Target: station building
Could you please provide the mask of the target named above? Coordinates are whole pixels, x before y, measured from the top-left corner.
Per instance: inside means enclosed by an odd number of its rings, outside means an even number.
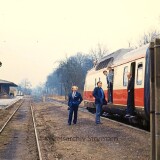
[[[18,89],[16,88],[19,86],[14,83],[9,81],[3,80],[0,79],[0,98],[10,98],[16,96],[18,92]]]

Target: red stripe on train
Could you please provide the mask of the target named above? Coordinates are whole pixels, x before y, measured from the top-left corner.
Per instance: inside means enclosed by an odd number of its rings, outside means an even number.
[[[123,90],[114,90],[113,93],[113,103],[115,104],[126,105],[127,103],[127,90],[125,89],[121,89]],[[144,106],[144,88],[136,88],[135,91],[135,106]],[[92,95],[92,91],[84,91],[84,100],[92,101],[92,102],[94,101],[94,97]],[[107,92],[107,90],[103,91],[105,92],[106,100],[108,99]]]

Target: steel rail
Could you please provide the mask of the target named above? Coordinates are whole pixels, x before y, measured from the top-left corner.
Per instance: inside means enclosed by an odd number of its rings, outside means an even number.
[[[34,128],[36,140],[38,150],[39,160],[42,160],[42,156],[39,142],[38,135],[36,127],[36,123],[35,119],[32,105],[30,105],[32,114],[32,117]]]
[[[14,115],[18,110],[21,106],[23,104],[24,100],[20,103],[20,104],[12,114],[4,124],[0,130],[0,134],[1,134],[7,125]],[[14,105],[13,103],[12,105]]]

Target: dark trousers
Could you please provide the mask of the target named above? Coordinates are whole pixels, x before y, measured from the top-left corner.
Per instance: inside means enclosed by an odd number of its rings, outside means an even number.
[[[77,122],[77,116],[78,110],[78,106],[73,106],[75,107],[70,107],[68,121],[68,123],[71,124],[72,120],[73,113],[74,111],[74,116],[73,123],[76,124]]]
[[[134,113],[134,93],[130,93],[129,91],[128,95],[127,104],[127,114],[133,115]]]
[[[96,106],[96,120],[95,120],[97,124],[100,123],[100,118],[102,110],[102,104],[95,104]]]
[[[113,102],[113,84],[111,83],[109,83],[108,88],[108,102]]]

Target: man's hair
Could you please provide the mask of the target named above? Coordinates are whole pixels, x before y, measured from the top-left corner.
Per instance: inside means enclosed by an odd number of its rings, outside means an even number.
[[[72,85],[71,90],[74,88],[77,90],[78,90],[78,87],[77,86],[73,86]]]
[[[100,83],[101,83],[103,82],[99,81],[98,80],[97,85]]]
[[[104,70],[103,73],[107,72],[107,70]]]

